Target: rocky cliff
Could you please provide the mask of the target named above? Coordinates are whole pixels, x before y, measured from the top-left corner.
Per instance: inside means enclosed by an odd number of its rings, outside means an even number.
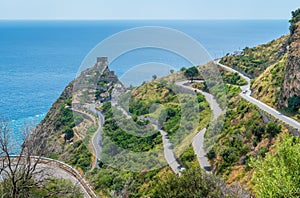
[[[290,107],[291,109],[291,105],[293,105],[295,109],[299,108],[299,104],[296,102],[300,100],[300,19],[299,21],[300,15],[300,9],[294,12],[293,13],[293,17],[290,22],[291,22],[291,28],[290,26],[291,34],[289,39],[288,54],[288,62],[285,69],[284,83],[283,84],[280,102],[281,107]]]
[[[88,107],[95,104],[99,103],[99,101],[105,101],[110,99],[111,95],[111,91],[118,80],[117,76],[113,72],[108,69],[108,63],[107,58],[103,57],[97,59],[95,65],[85,70],[74,80],[67,86],[48,112],[45,118],[40,123],[33,132],[30,140],[33,141],[36,146],[35,151],[36,151],[35,155],[40,155],[61,160],[81,169],[84,171],[88,169],[94,159],[92,154],[94,151],[90,145],[91,137],[96,130],[98,125],[95,117]]]

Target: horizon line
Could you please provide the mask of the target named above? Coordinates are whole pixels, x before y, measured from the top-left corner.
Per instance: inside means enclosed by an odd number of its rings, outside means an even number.
[[[259,18],[247,19],[230,19],[232,18],[224,19],[217,18],[213,19],[1,19],[0,17],[0,21],[220,21],[224,20],[231,21],[229,20],[236,21],[252,21],[256,20],[257,21],[270,20],[268,21],[275,20],[277,21],[282,20],[289,21],[289,19],[277,18],[279,19],[269,18],[265,18],[267,19],[262,18],[258,19]]]

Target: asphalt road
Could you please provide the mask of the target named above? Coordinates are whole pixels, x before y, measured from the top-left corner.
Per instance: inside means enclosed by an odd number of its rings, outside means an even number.
[[[177,160],[173,150],[173,145],[168,138],[167,133],[159,128],[158,126],[152,123],[153,127],[160,132],[163,141],[164,155],[166,161],[172,170],[175,174],[181,175],[181,173],[178,168],[180,165]],[[131,119],[131,115],[121,106],[116,102],[112,102],[113,107],[114,106],[121,111],[125,115],[127,119]]]
[[[81,190],[85,198],[95,198],[97,197],[89,185],[77,170],[72,167],[71,166],[60,161],[47,158],[43,157],[31,156],[32,160],[40,158],[40,160],[36,168],[36,173],[34,176],[37,180],[51,178],[56,178],[60,179],[69,180],[76,186]],[[11,156],[12,158],[15,156]],[[2,180],[2,176],[1,174],[1,178]]]
[[[204,146],[204,137],[206,130],[206,128],[204,128],[194,136],[192,143],[193,148],[196,155],[201,168],[207,171],[208,173],[211,170],[210,165]],[[189,81],[184,81],[180,82],[176,82],[176,85],[194,91],[196,91],[204,95],[209,104],[211,109],[213,113],[213,120],[217,119],[223,112],[219,105],[212,95],[208,93],[188,86],[190,84]],[[193,82],[203,82],[205,81],[200,81],[196,80]]]
[[[99,120],[97,131],[94,134],[92,138],[92,143],[95,153],[95,159],[96,157],[93,167],[99,168],[98,164],[98,160],[102,159],[101,158],[102,146],[102,138],[101,134],[103,125],[105,120],[104,115],[96,109],[96,105],[94,104],[89,106],[90,111],[91,111],[96,115],[98,116]]]
[[[236,72],[249,83],[247,84],[249,85],[241,86],[242,92],[240,95],[241,97],[254,104],[262,110],[265,111],[271,115],[276,118],[299,131],[300,129],[300,123],[293,119],[281,113],[275,109],[256,99],[252,97],[251,98],[250,80],[249,78],[237,71],[225,65],[219,63],[219,60],[215,61],[215,65],[216,64],[228,71],[235,72]]]

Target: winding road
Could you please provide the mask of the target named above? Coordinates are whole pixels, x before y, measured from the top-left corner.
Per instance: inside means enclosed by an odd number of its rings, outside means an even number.
[[[293,128],[298,130],[299,132],[300,130],[300,123],[293,119],[285,115],[284,115],[275,109],[256,99],[252,97],[251,96],[251,91],[250,87],[251,83],[250,82],[250,78],[247,77],[241,73],[236,70],[229,67],[218,62],[221,60],[219,59],[215,61],[215,64],[223,68],[228,71],[237,73],[248,82],[248,84],[244,86],[241,86],[242,92],[241,94],[240,92],[240,96],[253,104],[255,104],[257,107],[273,116],[275,118],[285,123]],[[300,136],[300,134],[297,135]]]
[[[204,136],[207,129],[203,128],[202,130],[195,135],[192,142],[192,146],[196,155],[201,168],[208,172],[212,171],[211,170],[210,164],[208,159],[206,153],[204,146]],[[213,117],[212,120],[216,120],[223,112],[219,105],[212,95],[206,92],[204,92],[198,89],[193,88],[187,85],[191,84],[188,82],[190,81],[183,81],[181,82],[176,82],[176,85],[184,88],[189,90],[198,92],[205,96],[206,99],[209,104],[211,109],[213,113]],[[203,82],[205,81],[194,80],[194,82]]]
[[[98,127],[92,138],[92,144],[94,152],[95,158],[94,164],[92,165],[92,169],[95,168],[99,168],[98,164],[98,160],[102,159],[101,158],[101,154],[102,148],[101,143],[102,145],[102,138],[101,133],[104,122],[104,115],[96,109],[96,105],[95,104],[91,104],[88,106],[88,110],[94,114],[96,116],[97,116],[99,121],[97,122],[97,118],[96,120],[94,116],[93,118],[92,115],[81,110],[76,109],[72,109],[72,110],[85,116],[86,118],[91,120],[92,121],[98,123]]]
[[[102,138],[101,134],[102,128],[104,124],[105,120],[104,115],[96,109],[96,105],[94,104],[89,106],[89,110],[94,113],[94,114],[98,116],[99,120],[99,122],[97,130],[94,134],[92,138],[92,143],[95,153],[95,161],[93,167],[94,168],[99,168],[98,161],[99,160],[101,159],[102,145]]]
[[[39,177],[46,178],[52,177],[66,180],[70,180],[74,185],[79,187],[83,194],[85,198],[97,198],[96,194],[94,192],[88,183],[84,178],[76,169],[69,165],[63,162],[56,160],[44,157],[34,156],[29,157],[33,160],[39,160],[38,164],[36,169],[37,173],[41,170],[42,170],[41,175],[35,175],[35,177]],[[11,156],[12,160],[14,158],[19,158],[19,156]]]
[[[156,124],[152,123],[153,127],[160,132],[163,141],[164,155],[165,159],[169,166],[175,174],[181,175],[181,173],[178,168],[180,166],[179,162],[178,162],[173,150],[173,145],[168,138],[167,133],[159,128]],[[113,101],[112,104],[114,106],[119,110],[125,115],[127,119],[132,119],[130,114],[120,105],[115,101]]]
[[[293,119],[289,117],[282,114],[278,111],[258,100],[252,97],[251,96],[251,90],[250,88],[251,82],[250,78],[235,70],[225,65],[219,63],[220,60],[216,60],[215,64],[223,68],[228,71],[233,72],[237,72],[241,77],[247,81],[247,85],[241,86],[242,91],[239,95],[243,98],[259,107],[261,110],[265,111],[274,117],[280,120],[290,126],[300,131],[300,123]],[[204,146],[204,135],[206,131],[206,128],[204,128],[196,134],[193,139],[192,144],[194,150],[201,168],[209,172],[211,170],[209,161],[206,155],[206,152]],[[164,131],[159,129],[157,125],[152,124],[156,130],[158,130],[161,134],[163,139],[164,151],[164,155],[167,162],[170,167],[176,175],[181,173],[178,169],[180,165],[174,153],[172,144],[168,138],[167,133]],[[189,90],[198,92],[204,95],[213,113],[213,120],[217,119],[223,112],[219,105],[212,95],[206,92],[193,88],[189,86],[189,81],[183,81],[181,82],[176,82],[176,85],[184,88]],[[93,137],[93,146],[95,150],[97,159],[100,159],[101,149],[101,131],[104,121],[104,117],[101,113],[96,110],[95,106],[90,105],[90,110],[99,117],[100,121],[97,131]],[[131,115],[122,107],[115,101],[112,100],[112,105],[116,107],[123,112],[124,115],[129,119],[131,119]]]

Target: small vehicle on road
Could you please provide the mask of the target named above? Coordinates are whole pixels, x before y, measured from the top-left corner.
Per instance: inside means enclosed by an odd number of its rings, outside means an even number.
[[[177,169],[181,172],[183,172],[187,169],[181,166],[178,166]]]
[[[249,91],[247,90],[245,90],[241,93],[245,94]]]

